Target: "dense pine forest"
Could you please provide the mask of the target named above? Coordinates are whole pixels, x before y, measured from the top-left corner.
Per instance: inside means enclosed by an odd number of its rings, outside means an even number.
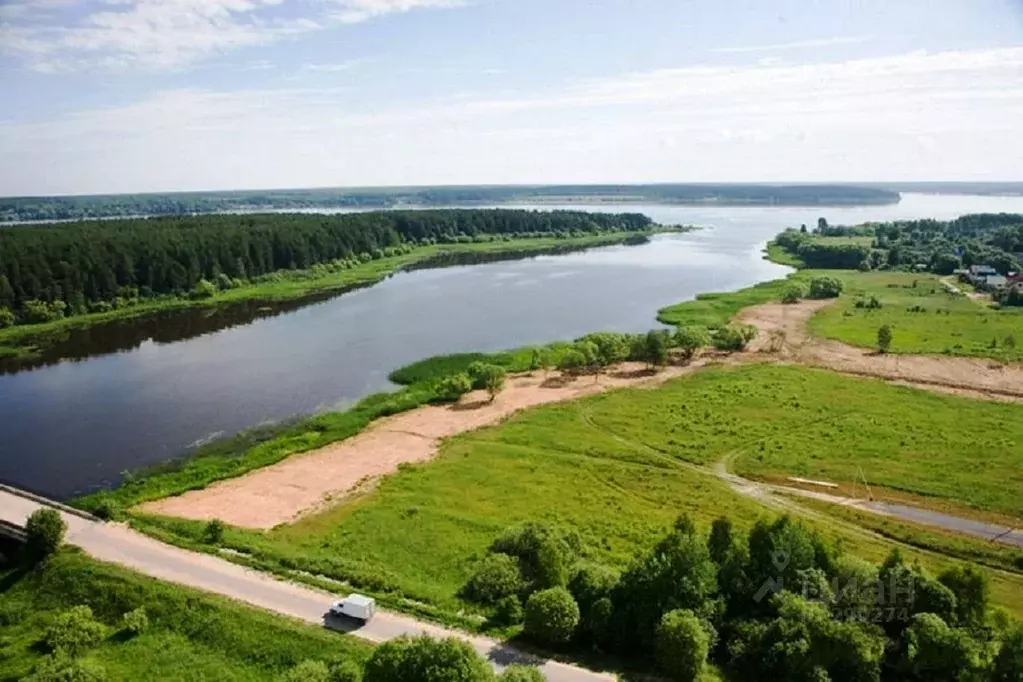
[[[106,311],[150,298],[169,296],[211,297],[219,289],[235,288],[282,270],[304,269],[325,264],[333,269],[353,267],[368,261],[405,253],[420,245],[529,237],[568,237],[616,231],[642,231],[651,228],[652,220],[640,214],[607,214],[566,211],[543,212],[520,210],[435,210],[431,211],[389,211],[336,215],[267,214],[147,218],[72,223],[47,226],[14,226],[0,229],[0,327],[49,321],[69,315]]]
[[[368,209],[419,206],[476,206],[509,203],[554,203],[579,200],[681,204],[752,205],[860,205],[897,203],[901,197],[896,190],[845,185],[769,185],[655,184],[648,185],[463,186],[388,188],[309,189],[42,197],[22,197],[0,198],[0,221],[58,220],[149,215],[181,215],[246,210],[352,207]]]

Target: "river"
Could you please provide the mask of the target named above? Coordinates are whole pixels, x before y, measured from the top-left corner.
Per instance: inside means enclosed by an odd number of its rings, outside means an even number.
[[[814,225],[821,214],[834,224],[922,217],[948,218],[971,212],[1023,212],[1023,198],[907,194],[898,205],[831,208],[716,207],[623,205],[570,206],[580,210],[643,212],[662,224],[697,224],[707,228],[687,234],[660,235],[644,246],[600,248],[568,255],[400,273],[373,287],[310,304],[284,306],[270,314],[242,307],[224,314],[192,313],[157,320],[110,325],[76,336],[66,354],[78,358],[0,377],[0,480],[60,498],[116,483],[123,472],[180,456],[206,440],[293,415],[343,408],[368,393],[388,389],[387,373],[394,368],[431,355],[472,350],[495,350],[574,337],[600,329],[637,332],[654,327],[656,309],[706,292],[731,290],[785,275],[788,269],[761,259],[762,245],[785,226]]]

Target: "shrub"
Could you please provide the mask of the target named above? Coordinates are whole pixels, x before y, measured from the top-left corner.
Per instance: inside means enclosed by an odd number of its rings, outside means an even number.
[[[149,622],[145,606],[141,606],[122,615],[122,619],[124,630],[131,635],[135,636],[140,634],[148,628]]]
[[[515,595],[509,595],[497,601],[494,612],[493,621],[501,625],[514,625],[522,622],[523,618],[523,608],[520,599]]]
[[[594,602],[590,607],[582,626],[584,631],[593,643],[599,646],[607,646],[610,639],[614,615],[614,607],[611,598],[605,597]]]
[[[327,666],[323,661],[315,660],[304,660],[292,668],[281,677],[282,682],[331,682],[330,672]]]
[[[801,299],[805,297],[806,292],[802,287],[794,285],[788,288],[784,294],[782,300],[783,304],[793,304],[798,303]]]
[[[676,346],[680,348],[684,359],[689,360],[702,348],[708,345],[709,341],[709,333],[706,327],[698,326],[685,326],[679,328],[676,332],[674,340]]]
[[[671,679],[685,681],[696,680],[700,676],[710,650],[711,638],[706,625],[690,610],[673,610],[664,614],[656,631],[656,659],[659,666]]]
[[[204,538],[207,543],[212,544],[218,544],[222,541],[225,529],[225,524],[219,519],[216,518],[209,521],[206,525],[204,531]]]
[[[413,638],[402,636],[384,643],[376,649],[366,665],[363,678],[364,682],[490,682],[494,676],[489,664],[474,651],[470,644],[456,638],[434,639],[425,636]]]
[[[842,293],[843,287],[842,281],[834,277],[826,276],[819,276],[811,278],[809,293],[810,298],[817,299],[833,298],[837,297]]]
[[[506,597],[517,594],[523,589],[524,584],[517,559],[504,553],[494,553],[485,557],[467,583],[463,591],[468,599],[482,603],[494,603]]]
[[[67,529],[67,525],[56,510],[47,508],[36,509],[28,518],[25,526],[26,540],[25,548],[30,558],[36,561],[44,559],[55,553],[62,543]]]
[[[586,366],[586,358],[581,352],[575,349],[570,349],[563,354],[557,366],[560,371],[565,372],[571,372],[576,371]]]
[[[511,529],[495,540],[491,547],[492,551],[506,554],[518,558],[522,576],[532,590],[542,589],[564,585],[568,579],[568,570],[574,559],[577,541],[573,538],[567,537],[551,528],[537,524],[527,524],[522,527]]]
[[[893,340],[893,332],[891,327],[887,324],[882,326],[878,329],[877,336],[877,342],[878,348],[881,353],[886,353],[889,349]]]
[[[439,396],[442,400],[454,402],[464,395],[472,390],[473,384],[468,374],[464,373],[458,373],[445,378],[439,383],[437,391]]]
[[[576,601],[584,618],[593,604],[600,599],[610,596],[619,579],[619,574],[615,571],[604,566],[591,564],[581,567],[574,575],[569,583],[568,588]]]
[[[741,326],[728,326],[720,329],[713,335],[713,344],[716,349],[724,351],[733,352],[744,350],[750,341],[755,338],[757,332],[756,327],[749,325]]]
[[[330,682],[361,682],[362,678],[362,668],[353,662],[348,660],[335,663],[329,666],[329,678]]]
[[[194,287],[191,293],[192,297],[196,299],[205,299],[214,296],[217,292],[217,287],[211,281],[204,279],[200,279]]]
[[[54,652],[61,652],[73,657],[81,653],[86,649],[99,643],[106,636],[106,627],[94,619],[92,610],[87,606],[81,605],[57,615],[46,631],[43,642]]]
[[[106,678],[104,670],[96,664],[90,661],[75,660],[62,653],[58,653],[45,658],[38,664],[30,675],[22,678],[22,682],[103,682]]]
[[[1017,682],[1023,678],[1023,625],[1017,624],[1002,638],[1001,646],[992,663],[991,670],[991,682]]]
[[[13,312],[5,307],[0,307],[0,329],[10,327],[14,325],[16,320]]]
[[[63,318],[67,306],[63,301],[59,300],[47,303],[48,302],[37,300],[25,300],[22,305],[22,316],[25,323],[45,323]]]
[[[116,501],[112,499],[100,499],[95,505],[92,510],[95,515],[101,519],[109,521],[121,518],[123,510],[120,504]]]
[[[497,678],[502,682],[544,682],[547,680],[537,667],[518,664],[509,665]]]
[[[551,644],[563,644],[570,640],[580,620],[580,614],[578,606],[570,593],[564,588],[556,587],[532,594],[526,603],[524,617],[524,633],[538,641]]]

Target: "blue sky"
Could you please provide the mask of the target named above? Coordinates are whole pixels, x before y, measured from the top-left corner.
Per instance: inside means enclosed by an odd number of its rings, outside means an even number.
[[[323,186],[568,182],[963,180],[1023,180],[1023,2],[1016,0],[414,0],[0,0],[0,195]]]

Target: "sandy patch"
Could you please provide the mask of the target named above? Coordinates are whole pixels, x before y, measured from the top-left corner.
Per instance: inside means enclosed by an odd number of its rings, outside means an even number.
[[[591,376],[565,380],[554,372],[546,382],[541,373],[511,377],[505,389],[491,403],[484,392],[471,393],[455,406],[428,406],[376,421],[367,429],[354,437],[303,455],[297,455],[240,477],[219,482],[204,489],[140,505],[140,511],[199,520],[218,518],[231,525],[259,529],[268,529],[334,503],[365,480],[395,472],[400,463],[424,461],[436,455],[441,439],[500,422],[520,410],[542,404],[575,399],[617,387],[655,385],[704,365],[705,361],[686,366],[672,366],[652,375],[639,364],[626,363],[595,382]]]
[[[757,325],[761,332],[751,346],[751,350],[771,353],[781,360],[824,367],[843,373],[875,377],[918,388],[972,397],[1016,402],[1023,400],[1023,365],[1001,365],[991,360],[950,356],[884,354],[834,341],[808,336],[806,324],[811,316],[832,301],[806,301],[796,304],[774,303],[750,307],[740,312],[738,319],[744,323]]]

